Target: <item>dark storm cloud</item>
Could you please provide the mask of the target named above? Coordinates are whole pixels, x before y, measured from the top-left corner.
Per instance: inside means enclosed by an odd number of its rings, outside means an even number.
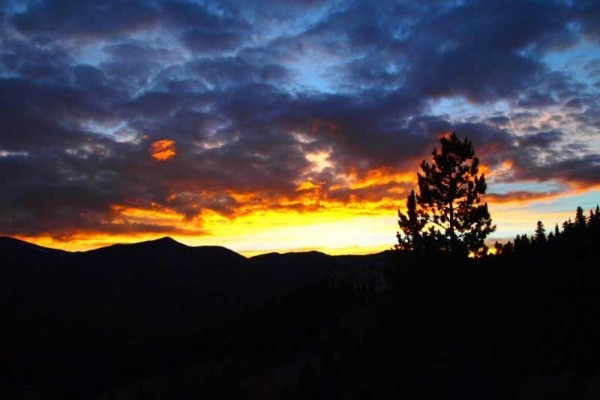
[[[461,95],[477,101],[488,101],[516,96],[523,90],[540,81],[547,72],[542,64],[527,54],[566,44],[573,39],[567,27],[569,20],[565,7],[559,3],[541,2],[504,1],[500,2],[469,2],[463,7],[459,7],[419,24],[406,42],[410,52],[409,85],[428,96]]]
[[[105,170],[93,173],[96,179],[85,169],[78,170],[74,169],[77,165],[70,162],[69,157],[49,152],[38,152],[34,155],[6,157],[0,158],[0,180],[4,189],[1,197],[0,206],[2,210],[0,220],[4,231],[12,234],[50,232],[66,227],[71,228],[83,225],[88,228],[85,217],[91,214],[104,215],[110,210],[100,206],[108,200],[110,189],[104,185],[111,180],[110,172]],[[86,168],[92,166],[99,167],[92,159],[92,163],[87,163]]]
[[[585,64],[584,68],[585,70],[591,77],[600,78],[600,58],[597,58]]]
[[[548,148],[553,145],[562,140],[564,136],[564,133],[559,131],[553,130],[555,131],[550,131],[538,132],[534,134],[526,136],[519,141],[519,144],[523,146],[532,146],[542,148]]]
[[[175,210],[189,220],[209,209],[227,216],[236,216],[245,205],[236,200],[235,193],[251,194],[257,206],[277,208],[282,197],[288,199],[287,207],[302,208],[298,183],[307,179],[319,184],[320,196],[334,201],[369,200],[387,197],[395,184],[387,182],[361,189],[340,188],[340,176],[351,172],[363,178],[371,171],[412,171],[448,131],[471,139],[484,164],[493,167],[512,159],[518,178],[593,183],[598,180],[598,159],[588,147],[568,148],[571,135],[551,124],[599,125],[597,94],[565,71],[555,72],[542,58],[546,53],[568,48],[580,40],[578,29],[596,41],[597,5],[589,2],[478,1],[376,2],[283,1],[279,2],[66,1],[0,2],[0,183],[0,234],[70,232],[78,229],[111,232],[163,232],[177,228],[130,220],[119,225],[114,206]],[[476,106],[504,100],[519,110],[464,121],[451,115],[432,115],[431,106],[438,99],[464,97]],[[158,163],[147,152],[152,142],[165,139],[174,141],[176,156]],[[548,128],[531,122],[543,109],[563,105],[572,112],[560,120],[547,120]],[[306,154],[328,154],[329,166],[318,171]],[[584,66],[589,77],[597,76],[597,59]],[[530,126],[530,135],[511,131],[513,124]]]
[[[238,88],[253,83],[263,83],[270,84],[280,82],[286,78],[287,72],[285,68],[277,64],[251,64],[238,57],[226,57],[217,59],[205,59],[189,62],[186,66],[187,73],[192,77],[219,90],[226,89],[232,86]]]
[[[68,70],[68,56],[64,50],[57,46],[47,47],[37,47],[24,40],[14,39],[9,39],[2,42],[2,46],[0,50],[0,67],[3,72],[10,74],[18,74],[23,77],[36,80],[56,80],[66,79],[65,70]]]
[[[89,92],[76,88],[51,84],[36,83],[29,80],[17,79],[0,79],[0,118],[3,122],[0,138],[0,146],[1,150],[20,151],[33,151],[62,150],[70,145],[77,145],[85,140],[84,133],[78,126],[78,121],[92,120],[101,121],[108,116],[100,102]]]
[[[583,156],[574,156],[569,158],[555,159],[545,164],[523,163],[519,178],[541,181],[557,180],[565,182],[571,182],[580,185],[584,188],[590,185],[594,185],[598,183],[600,179],[600,157],[597,153]]]
[[[75,1],[63,0],[36,1],[25,2],[26,10],[13,15],[12,21],[17,29],[24,34],[47,36],[59,36],[71,39],[96,39],[120,35],[129,32],[133,32],[153,25],[158,19],[158,10],[149,2],[132,0],[128,1],[107,1],[85,0]]]
[[[193,29],[185,32],[182,36],[182,42],[190,49],[202,52],[225,52],[237,48],[243,41],[243,37],[241,33],[231,32],[215,32],[205,29]]]
[[[247,23],[236,18],[226,10],[217,6],[210,8],[206,4],[202,4],[197,2],[181,1],[159,1],[160,7],[162,11],[162,19],[167,23],[175,27],[183,27],[187,28],[196,27],[214,31],[218,31],[226,29],[243,28],[247,28]],[[234,14],[236,12],[234,7]]]
[[[585,107],[588,103],[589,102],[582,98],[577,97],[579,98],[574,98],[570,99],[566,104],[565,102],[565,107],[571,108],[578,109]]]
[[[488,122],[492,124],[493,125],[502,126],[507,125],[510,123],[510,119],[508,117],[501,115],[499,116],[495,116],[488,118]]]
[[[576,0],[574,4],[578,19],[582,25],[583,31],[587,36],[593,40],[598,41],[600,40],[600,6],[598,2],[594,0]]]
[[[244,43],[247,33],[251,28],[248,23],[244,21],[227,14],[223,9],[217,10],[211,10],[202,4],[183,2],[165,2],[161,6],[163,12],[164,22],[179,31],[178,36],[181,41],[188,49],[201,53],[218,53],[230,51],[238,47]]]

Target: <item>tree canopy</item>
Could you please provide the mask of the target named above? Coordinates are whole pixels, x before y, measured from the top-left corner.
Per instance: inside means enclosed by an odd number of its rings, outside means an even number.
[[[418,195],[413,190],[408,197],[406,214],[398,210],[399,226],[403,233],[397,232],[398,243],[395,247],[400,250],[412,251],[416,250],[450,252],[457,255],[482,254],[487,251],[484,241],[488,234],[495,230],[486,203],[481,202],[480,195],[484,195],[487,187],[484,174],[479,174],[479,161],[469,139],[460,140],[454,132],[448,137],[441,137],[441,150],[433,149],[431,162],[422,161],[418,175]]]

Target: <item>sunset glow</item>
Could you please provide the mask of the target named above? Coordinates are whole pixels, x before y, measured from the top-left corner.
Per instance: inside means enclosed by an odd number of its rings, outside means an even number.
[[[513,239],[516,233],[531,233],[539,219],[549,228],[571,216],[578,205],[587,210],[600,203],[600,45],[598,26],[587,17],[594,12],[571,2],[516,2],[509,7],[481,1],[449,3],[444,7],[426,2],[355,2],[301,1],[237,6],[235,2],[152,2],[137,0],[118,6],[94,7],[91,1],[74,8],[54,2],[10,2],[1,18],[0,97],[3,126],[0,131],[0,234],[71,251],[169,236],[189,245],[222,245],[247,255],[273,251],[318,250],[333,254],[377,252],[394,246],[398,209],[404,210],[407,195],[416,188],[419,166],[450,132],[471,139],[488,184],[486,200],[497,229],[489,241]]]
[[[57,238],[51,235],[23,236],[19,238],[44,246],[74,251],[87,250],[116,243],[132,243],[168,235],[187,245],[222,245],[249,256],[276,251],[280,252],[317,250],[332,254],[366,254],[390,249],[394,243],[394,234],[397,229],[396,213],[398,208],[405,211],[406,188],[416,184],[415,174],[382,175],[381,171],[373,171],[360,180],[351,174],[347,178],[347,186],[337,186],[326,191],[310,182],[302,182],[296,189],[296,196],[276,199],[262,199],[260,193],[246,194],[231,192],[230,196],[240,203],[233,214],[204,210],[190,218],[174,209],[153,202],[147,209],[115,204],[111,208],[112,219],[99,226],[100,231],[74,231]],[[567,195],[532,194],[525,191],[516,191],[501,195],[486,196],[495,222],[499,220],[498,232],[490,239],[504,241],[522,233],[530,233],[539,219],[549,228],[573,216],[573,209],[556,201],[570,199],[566,204],[574,202],[591,207],[597,192],[580,192],[573,190]],[[336,200],[335,192],[356,189],[368,189],[378,193],[378,188],[387,187],[391,182],[393,187],[385,190],[389,194],[383,198],[366,196],[360,197],[350,195],[346,200]],[[333,199],[328,199],[327,193],[334,193]],[[150,232],[144,232],[144,227],[151,227]],[[172,196],[165,203],[176,200]]]

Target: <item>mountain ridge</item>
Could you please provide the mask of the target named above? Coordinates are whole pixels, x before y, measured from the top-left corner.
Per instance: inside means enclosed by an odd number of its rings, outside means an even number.
[[[0,236],[0,250],[5,249],[15,250],[16,249],[36,249],[39,251],[59,252],[65,254],[85,254],[110,250],[140,247],[159,246],[163,248],[179,248],[213,250],[221,249],[238,255],[248,260],[255,260],[265,258],[283,256],[294,256],[299,255],[337,257],[358,257],[378,255],[386,253],[386,251],[355,255],[351,254],[332,255],[321,251],[314,250],[281,252],[269,252],[247,257],[225,246],[211,245],[207,245],[191,246],[180,242],[168,236],[143,241],[128,243],[117,243],[83,251],[71,251],[50,247],[41,246],[28,241],[8,236]]]
[[[0,250],[21,250],[25,249],[28,250],[33,250],[41,252],[53,252],[66,254],[67,253],[74,253],[59,249],[46,247],[42,246],[26,241],[9,236],[0,236]]]
[[[384,254],[349,257],[329,255],[315,251],[266,254],[248,258],[222,246],[188,246],[168,237],[128,244],[117,244],[83,252],[69,252],[41,247],[16,238],[0,237],[0,317],[7,328],[0,338],[0,356],[6,351],[15,366],[12,376],[0,377],[0,398],[13,398],[2,394],[2,387],[11,387],[15,394],[31,388],[40,388],[40,393],[55,390],[60,395],[38,398],[59,398],[63,399],[98,398],[97,394],[154,376],[184,371],[191,365],[212,365],[240,346],[244,357],[257,349],[266,348],[267,352],[259,357],[277,357],[281,347],[291,346],[293,355],[304,349],[307,338],[314,338],[315,329],[325,321],[333,327],[342,312],[362,300],[360,294],[348,293],[349,281],[337,281],[340,269],[361,272],[356,266],[383,265]]]

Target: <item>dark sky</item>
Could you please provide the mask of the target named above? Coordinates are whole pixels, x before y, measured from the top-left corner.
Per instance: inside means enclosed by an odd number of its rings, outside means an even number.
[[[76,243],[90,237],[102,244],[130,237],[176,235],[224,242],[248,250],[268,247],[246,240],[249,234],[269,240],[268,230],[297,223],[305,226],[304,235],[319,237],[307,227],[355,218],[389,218],[389,231],[379,226],[364,236],[343,237],[347,247],[362,244],[388,246],[394,241],[396,208],[402,207],[419,164],[449,131],[471,139],[485,168],[490,203],[501,236],[523,228],[514,221],[519,212],[553,225],[568,210],[600,202],[600,1],[260,1],[0,1],[0,234]],[[271,248],[292,248],[291,241]]]

